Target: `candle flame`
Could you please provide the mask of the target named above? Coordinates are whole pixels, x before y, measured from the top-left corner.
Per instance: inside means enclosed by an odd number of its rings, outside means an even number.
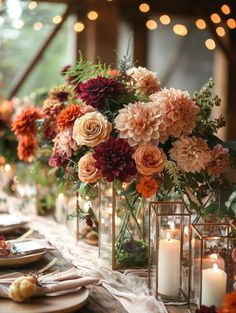
[[[214,253],[210,255],[210,258],[214,260],[217,260],[218,258],[216,253]]]
[[[215,262],[213,265],[213,270],[216,271],[218,270],[218,266]]]
[[[171,240],[171,236],[169,232],[167,232],[167,241],[170,241]]]
[[[175,224],[174,221],[170,221],[170,223],[169,223],[171,231],[173,232],[175,228]]]

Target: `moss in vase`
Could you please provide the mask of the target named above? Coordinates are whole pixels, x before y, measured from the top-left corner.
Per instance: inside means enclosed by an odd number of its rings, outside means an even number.
[[[148,248],[146,243],[142,241],[137,241],[133,239],[129,239],[131,240],[126,240],[121,246],[120,250],[116,252],[116,261],[117,267],[121,268],[134,267],[136,268],[141,267],[146,267],[148,264]],[[118,246],[116,249],[118,250]]]

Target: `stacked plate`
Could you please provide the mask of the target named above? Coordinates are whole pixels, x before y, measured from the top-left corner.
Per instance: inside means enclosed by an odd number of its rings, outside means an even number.
[[[14,240],[16,241],[12,240],[8,242],[10,242],[12,246],[11,248],[11,252],[8,256],[4,257],[0,257],[0,266],[19,266],[29,264],[34,262],[38,260],[47,253],[48,249],[44,246],[36,241],[32,240],[18,240],[20,241]]]
[[[6,234],[11,232],[19,228],[24,226],[27,222],[20,217],[16,215],[4,214],[0,214],[0,234]]]

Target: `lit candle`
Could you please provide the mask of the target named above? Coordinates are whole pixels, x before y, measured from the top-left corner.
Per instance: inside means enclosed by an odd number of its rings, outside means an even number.
[[[225,268],[225,263],[223,258],[221,258],[219,254],[214,253],[210,255],[203,258],[203,269],[210,268],[215,264],[217,265],[219,269],[224,270]]]
[[[226,292],[226,273],[222,270],[218,268],[217,264],[213,264],[213,268],[210,268],[202,270],[202,304],[206,306],[209,306],[214,305],[218,308],[222,306],[224,296]]]
[[[163,239],[159,241],[159,256],[158,261],[159,259],[158,270],[158,292],[161,294],[174,297],[178,295],[180,286],[180,240],[171,239],[170,233],[168,231],[167,235],[167,239]]]

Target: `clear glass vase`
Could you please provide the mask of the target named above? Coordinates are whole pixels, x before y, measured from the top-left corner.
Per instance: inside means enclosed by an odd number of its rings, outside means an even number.
[[[102,181],[100,187],[100,202],[99,225],[99,247],[100,257],[105,260],[111,265],[112,269],[124,270],[130,268],[146,268],[148,264],[148,248],[147,244],[148,230],[148,202],[139,195],[135,190],[132,192],[131,184],[125,184],[109,183]]]

